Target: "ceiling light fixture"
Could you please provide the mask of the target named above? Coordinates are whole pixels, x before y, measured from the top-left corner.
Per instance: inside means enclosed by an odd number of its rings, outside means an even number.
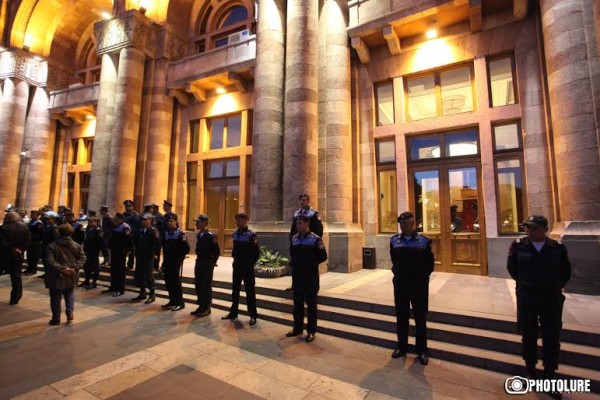
[[[102,11],[101,13],[101,17],[105,20],[110,20],[112,18],[112,14],[108,13],[110,12]]]
[[[222,87],[218,87],[216,90],[216,91],[218,94],[222,94],[226,93],[226,89]]]
[[[437,38],[438,34],[438,33],[437,29],[433,28],[430,28],[426,33],[427,40],[428,39],[433,39]]]

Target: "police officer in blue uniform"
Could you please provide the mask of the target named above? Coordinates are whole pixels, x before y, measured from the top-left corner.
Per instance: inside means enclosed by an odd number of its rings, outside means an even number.
[[[133,239],[130,226],[124,222],[124,215],[121,213],[117,213],[114,218],[115,226],[112,232],[109,242],[111,258],[110,271],[111,281],[109,289],[102,292],[112,292],[114,298],[124,294],[126,282],[126,257],[133,245]]]
[[[27,250],[27,260],[28,266],[24,273],[26,275],[32,275],[37,273],[37,266],[41,256],[42,243],[44,230],[44,225],[40,218],[40,214],[38,210],[30,210],[30,219],[28,226],[31,236],[31,242],[29,247]]]
[[[85,240],[83,248],[86,256],[86,260],[84,266],[85,278],[82,286],[86,289],[93,289],[97,287],[97,280],[99,276],[99,256],[100,252],[103,247],[103,239],[104,233],[102,229],[99,225],[100,221],[95,215],[88,218],[88,225],[85,232]]]
[[[103,265],[107,266],[111,264],[111,255],[110,242],[113,231],[115,227],[115,222],[113,218],[109,215],[108,210],[109,212],[108,206],[104,205],[100,206],[101,222],[101,226],[103,230],[104,234],[103,238],[104,242],[104,245],[102,249],[103,259],[104,257]]]
[[[562,325],[562,311],[565,298],[562,292],[565,285],[571,277],[571,267],[566,247],[561,243],[546,236],[548,229],[548,221],[544,216],[534,215],[524,222],[526,237],[514,240],[510,247],[507,264],[507,268],[512,278],[516,281],[517,315],[518,326],[522,336],[522,355],[525,361],[527,377],[535,380],[537,357],[537,346],[538,332],[541,332],[543,348],[544,379],[555,379],[555,371],[558,367],[558,360],[560,344],[559,338]],[[560,392],[549,393],[554,397],[560,397]]]
[[[415,220],[412,212],[403,212],[397,219],[401,232],[391,237],[390,244],[390,253],[392,265],[397,336],[398,344],[392,355],[392,359],[406,356],[408,344],[409,316],[411,305],[415,321],[416,337],[416,352],[418,361],[423,365],[428,365],[427,344],[426,317],[428,310],[429,284],[429,278],[434,268],[434,257],[431,240],[415,231]]]
[[[197,231],[196,248],[195,250],[197,257],[195,265],[195,289],[197,297],[198,308],[190,313],[200,318],[211,314],[213,272],[220,254],[220,250],[216,235],[208,229],[209,216],[201,214],[195,219]]]
[[[151,224],[154,218],[152,214],[147,213],[142,215],[142,225],[135,240],[136,258],[136,267],[134,273],[134,278],[138,284],[141,293],[131,301],[136,302],[144,300],[146,305],[155,302],[155,290],[154,269],[156,260],[158,257],[160,246],[160,239],[158,230]],[[147,295],[146,289],[150,290]]]
[[[323,226],[322,222],[320,218],[319,212],[310,206],[310,198],[308,194],[300,194],[298,198],[300,202],[300,208],[294,212],[294,213],[290,230],[290,240],[297,232],[296,221],[299,216],[305,216],[309,218],[309,227],[310,231],[321,237],[323,236]],[[286,289],[286,291],[293,291],[293,285]]]
[[[141,225],[141,215],[134,210],[134,203],[131,199],[126,199],[123,203],[125,210],[123,214],[125,218],[125,222],[131,227],[133,237],[136,238],[138,235]],[[128,255],[127,260],[127,269],[134,269],[135,259],[135,241],[134,245]]]
[[[248,215],[245,213],[238,213],[235,217],[237,228],[233,234],[233,252],[232,250],[233,264],[232,293],[232,304],[229,313],[221,318],[224,320],[228,319],[233,320],[237,318],[238,314],[240,291],[243,280],[246,293],[248,312],[250,316],[250,320],[249,325],[256,325],[257,315],[255,285],[254,266],[259,257],[259,250],[257,236],[255,232],[248,227]]]
[[[71,236],[74,241],[79,245],[83,245],[85,240],[85,233],[84,228],[82,224],[76,220],[74,213],[71,211],[67,211],[64,216],[65,222],[72,226],[74,230]]]
[[[164,309],[169,309],[172,311],[178,311],[185,308],[185,305],[182,294],[181,271],[183,262],[190,249],[186,234],[182,230],[178,228],[178,218],[176,214],[171,214],[166,221],[166,231],[162,242],[163,252],[163,259],[162,270],[164,274],[165,284],[169,294],[169,302],[161,306]]]
[[[327,254],[323,242],[319,236],[309,230],[311,216],[303,214],[296,217],[297,233],[291,237],[290,249],[292,272],[292,278],[294,307],[293,311],[294,321],[293,329],[285,335],[289,337],[296,336],[303,333],[304,311],[304,304],[306,301],[307,311],[307,331],[306,342],[312,342],[315,336],[317,324],[317,296],[319,289],[319,264],[327,260]]]

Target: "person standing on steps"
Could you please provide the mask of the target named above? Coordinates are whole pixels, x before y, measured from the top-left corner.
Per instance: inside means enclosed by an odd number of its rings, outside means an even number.
[[[232,294],[232,304],[229,313],[221,318],[224,320],[234,320],[238,317],[239,300],[242,280],[243,281],[246,294],[248,311],[250,318],[249,325],[255,325],[257,320],[257,315],[255,285],[254,266],[259,257],[259,247],[256,233],[248,227],[248,215],[245,213],[240,213],[235,215],[237,227],[233,234],[233,249],[232,253],[233,261]]]
[[[522,335],[522,354],[526,368],[526,374],[529,379],[536,379],[537,349],[537,341],[540,331],[542,338],[543,360],[543,379],[553,379],[558,368],[563,305],[565,300],[562,290],[571,277],[571,265],[566,247],[561,243],[548,237],[548,220],[542,215],[534,215],[524,222],[526,237],[514,240],[510,246],[506,269],[516,282],[517,320],[519,330]],[[560,392],[551,392],[550,395],[555,398],[561,398]]]
[[[85,277],[84,282],[79,286],[83,286],[86,289],[93,289],[97,287],[97,281],[99,277],[99,255],[103,245],[103,237],[104,233],[102,229],[99,225],[99,219],[94,216],[88,218],[88,225],[85,232],[85,241],[83,246],[86,257],[86,261],[84,265],[84,269]]]
[[[423,365],[428,365],[426,319],[428,310],[429,280],[434,268],[434,257],[431,240],[415,231],[415,223],[414,214],[410,212],[403,212],[397,219],[401,232],[391,237],[390,244],[390,254],[392,265],[397,338],[398,342],[396,348],[392,354],[392,358],[405,357],[407,352],[410,309],[412,305],[415,322],[416,338],[416,348],[417,360]]]
[[[8,211],[4,217],[4,223],[0,228],[0,246],[5,257],[6,267],[10,275],[12,288],[10,295],[10,300],[9,304],[14,305],[18,304],[22,297],[23,290],[22,285],[22,267],[24,259],[24,254],[30,244],[31,236],[29,229],[26,224],[19,221],[19,214],[14,211]]]
[[[147,213],[142,215],[141,221],[142,225],[135,240],[136,259],[134,275],[134,279],[138,284],[140,291],[139,295],[131,300],[137,302],[145,300],[145,304],[149,304],[155,302],[155,285],[154,274],[155,262],[159,255],[160,243],[160,236],[157,228],[151,225],[154,218],[152,214]],[[149,294],[145,293],[148,288]]]
[[[166,231],[162,242],[163,250],[163,260],[162,269],[165,281],[165,285],[169,294],[169,302],[161,306],[164,309],[169,309],[172,311],[178,311],[185,308],[182,292],[181,272],[183,261],[190,250],[190,246],[186,235],[178,226],[178,218],[176,214],[171,214],[166,221]]]
[[[208,229],[209,218],[206,214],[201,214],[195,219],[197,231],[196,249],[195,250],[197,256],[194,273],[195,275],[195,289],[197,297],[198,308],[189,314],[201,317],[211,314],[213,272],[220,254],[220,250],[216,235]]]
[[[113,297],[118,297],[124,294],[126,283],[126,257],[132,246],[133,239],[130,226],[124,222],[124,217],[122,213],[116,213],[114,220],[116,225],[113,230],[109,241],[111,258],[110,271],[111,280],[109,289],[102,292],[108,293],[112,292]]]

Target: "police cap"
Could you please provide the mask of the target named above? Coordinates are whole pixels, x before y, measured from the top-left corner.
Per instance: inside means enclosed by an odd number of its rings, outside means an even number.
[[[171,220],[179,221],[178,220],[178,216],[176,214],[172,213],[170,213],[167,218],[166,221]]]
[[[150,213],[147,213],[143,214],[141,218],[144,219],[152,220],[154,219],[154,215]]]
[[[298,199],[300,200],[307,199],[305,200],[310,200],[310,196],[307,194],[303,193],[299,195]]]
[[[235,219],[241,219],[239,218],[247,219],[249,218],[247,214],[245,213],[239,213],[234,216]]]
[[[171,206],[172,208],[173,204],[167,200],[163,200],[163,206]]]
[[[204,221],[208,222],[209,220],[209,219],[208,215],[204,214],[199,214],[196,219],[193,220],[196,221]]]
[[[397,219],[397,222],[400,222],[409,219],[414,218],[414,214],[411,212],[410,212],[407,211],[400,214]]]
[[[540,227],[547,228],[548,226],[548,221],[544,216],[540,215],[531,215],[527,220],[523,222],[523,226],[524,225],[532,227]]]
[[[132,200],[128,199],[124,201],[123,204],[126,205],[132,205],[135,203]]]
[[[108,207],[107,205],[103,205],[100,207],[100,211],[108,211]]]

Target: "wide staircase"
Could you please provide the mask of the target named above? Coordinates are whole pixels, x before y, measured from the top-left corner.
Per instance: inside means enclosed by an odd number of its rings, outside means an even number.
[[[446,312],[430,311],[428,315],[428,344],[430,357],[511,375],[523,375],[523,361],[520,355],[521,337],[517,332],[514,320],[497,316],[458,314]],[[372,303],[327,295],[320,295],[318,301],[319,308],[318,332],[390,349],[390,355],[396,344],[394,309],[392,305]],[[557,377],[569,379],[590,379],[592,392],[600,393],[600,333],[586,331],[583,327],[575,329],[569,327],[562,330],[560,364]],[[282,335],[292,327],[292,294],[283,290],[257,286],[256,290],[259,319],[282,324]],[[231,282],[213,281],[213,309],[223,310],[223,315],[229,310],[231,298]],[[189,309],[194,307],[195,295],[193,278],[182,277],[184,297]],[[166,298],[167,294],[162,280],[157,280],[157,297]],[[240,315],[246,315],[245,291],[240,294]],[[411,318],[409,352],[414,349],[414,322]],[[132,272],[128,271],[128,290],[135,291]],[[100,280],[103,285],[108,281],[108,270],[102,269]],[[538,354],[541,354],[541,340],[538,344]],[[540,360],[537,368],[543,368]]]

